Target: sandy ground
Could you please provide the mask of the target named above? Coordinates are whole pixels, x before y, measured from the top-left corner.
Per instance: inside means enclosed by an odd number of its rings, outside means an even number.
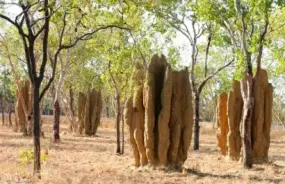
[[[41,139],[42,151],[48,154],[47,160],[42,163],[42,181],[33,180],[31,176],[33,164],[21,164],[20,154],[25,150],[29,150],[33,148],[32,138],[28,138],[22,137],[21,133],[15,133],[11,127],[4,126],[0,125],[0,184],[21,183],[65,184],[114,183],[218,183],[280,183],[285,183],[285,130],[273,130],[271,134],[272,139],[269,154],[270,160],[270,164],[262,165],[254,165],[253,169],[247,170],[243,169],[240,163],[226,160],[218,156],[215,133],[210,123],[202,123],[200,151],[193,151],[191,146],[185,166],[184,172],[154,170],[147,167],[136,169],[133,166],[134,161],[131,154],[131,148],[128,142],[128,137],[126,134],[125,155],[116,155],[115,150],[116,140],[114,128],[109,128],[113,126],[112,121],[105,121],[99,129],[96,137],[82,137],[73,135],[67,131],[68,124],[63,121],[62,126],[61,142],[56,144],[50,143],[51,117],[46,117],[44,123],[44,129],[46,138]]]

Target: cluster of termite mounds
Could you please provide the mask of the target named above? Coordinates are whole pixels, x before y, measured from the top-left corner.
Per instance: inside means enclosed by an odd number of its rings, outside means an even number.
[[[89,136],[93,136],[96,134],[99,124],[100,126],[100,121],[103,104],[101,92],[102,91],[98,91],[94,88],[87,90],[87,93],[79,92],[78,101],[78,124],[79,132],[80,134],[84,133],[84,134]]]
[[[177,168],[181,168],[187,157],[187,153],[191,142],[193,121],[192,94],[189,79],[189,74],[187,70],[177,71],[173,71],[171,67],[167,62],[165,56],[154,55],[149,65],[146,70],[141,64],[136,64],[133,71],[132,80],[132,95],[127,100],[124,111],[125,122],[129,125],[130,140],[135,160],[135,166],[139,167],[144,165],[165,167],[169,166]]]
[[[241,130],[243,130],[241,122],[242,118],[243,108],[243,100],[241,92],[240,81],[233,81],[231,90],[228,94],[223,92],[219,97],[217,107],[217,125],[218,131],[217,133],[218,145],[221,154],[233,160],[239,160],[241,155],[242,139]],[[261,69],[255,74],[254,79],[253,91],[254,97],[254,105],[251,122],[252,155],[254,163],[261,163],[268,162],[268,153],[270,142],[270,130],[272,122],[272,113],[273,93],[273,89],[272,85],[268,82],[268,78],[266,70]]]
[[[33,102],[33,96],[31,84],[29,80],[24,80],[26,81],[21,81],[16,92],[16,98],[15,113],[16,131],[20,131],[21,132],[25,135],[31,135],[32,133],[32,122]]]

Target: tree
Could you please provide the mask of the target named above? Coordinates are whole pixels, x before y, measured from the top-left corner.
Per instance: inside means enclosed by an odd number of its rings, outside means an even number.
[[[258,72],[261,67],[261,62],[263,55],[263,50],[270,25],[270,16],[273,9],[274,0],[242,1],[238,0],[218,2],[210,0],[202,1],[202,3],[205,17],[210,18],[223,27],[231,41],[231,43],[234,47],[234,53],[238,63],[237,73],[236,77],[240,79],[243,78],[241,85],[242,95],[244,103],[242,121],[243,131],[243,163],[245,168],[252,168],[252,158],[251,151],[252,153],[251,132],[251,118],[254,106],[253,85],[253,62],[255,59],[256,65],[256,71]]]
[[[194,97],[194,150],[199,150],[199,143],[200,127],[199,123],[200,119],[200,100],[201,94],[205,86],[209,80],[213,78],[221,71],[233,63],[234,59],[228,59],[232,56],[225,55],[223,59],[224,61],[223,65],[217,68],[210,73],[209,70],[209,61],[211,61],[210,52],[210,48],[219,49],[219,51],[226,51],[226,45],[219,45],[211,43],[216,39],[219,39],[218,35],[221,33],[218,26],[211,22],[207,22],[201,18],[201,14],[204,12],[198,11],[201,5],[197,2],[193,2],[185,0],[171,1],[163,1],[155,6],[154,13],[158,17],[157,22],[157,26],[164,31],[168,29],[174,29],[181,34],[187,39],[189,45],[190,51],[190,65],[189,69],[190,75],[190,82]],[[202,69],[201,65],[200,60],[204,60],[204,66]],[[205,75],[200,76],[200,81],[198,76],[202,73]],[[202,42],[206,37],[206,43]],[[204,52],[201,51],[203,48]]]
[[[61,1],[61,4],[55,1],[43,0],[45,1],[20,1],[16,2],[10,1],[1,2],[4,9],[6,5],[11,5],[19,7],[21,11],[14,19],[4,14],[0,13],[0,18],[14,26],[18,31],[18,33],[23,43],[23,47],[30,80],[32,84],[34,96],[33,109],[33,116],[34,156],[34,175],[40,178],[40,171],[41,167],[40,160],[40,107],[39,105],[45,94],[54,80],[58,58],[62,50],[65,50],[74,47],[79,41],[88,40],[94,34],[101,30],[112,28],[122,28],[116,24],[110,25],[99,25],[95,26],[90,29],[86,28],[83,23],[84,13],[80,8],[80,2]],[[57,20],[56,17],[61,17],[61,28],[58,40],[57,49],[55,49],[55,53],[52,57],[52,73],[48,80],[47,84],[43,88],[40,93],[40,89],[45,76],[47,67],[50,30],[53,18]],[[80,15],[76,22],[68,22],[69,13],[75,9]],[[42,51],[40,55],[41,63],[36,56],[36,51],[35,47],[37,43],[41,43],[41,49]],[[71,24],[75,31],[66,35],[67,29]]]
[[[5,68],[5,66],[4,66],[2,71],[1,72],[0,78],[1,84],[0,92],[1,98],[1,102],[3,105],[6,101],[7,102],[9,115],[9,126],[13,126],[12,125],[11,115],[14,102],[15,94],[15,90],[12,83],[11,74],[12,73],[9,68]],[[4,120],[3,122],[4,117],[3,113],[4,113],[5,108],[6,107],[1,105],[2,111],[2,118],[3,124],[4,126]]]
[[[19,76],[18,72],[20,67],[20,66],[17,67],[13,61],[13,60],[17,60],[21,61],[23,60],[19,57],[14,58],[17,56],[17,53],[21,53],[21,51],[19,51],[19,48],[15,48],[12,46],[18,43],[13,38],[13,31],[12,31],[7,34],[4,35],[0,34],[1,38],[0,42],[3,50],[1,50],[4,61],[6,63],[7,59],[12,72],[15,82],[17,91],[20,91],[21,88],[20,79],[23,76]],[[22,94],[23,93],[19,93],[19,99],[21,103],[20,103],[24,112],[26,118],[26,122],[30,122],[31,120],[32,119],[28,119],[29,115],[28,108],[25,102],[25,100]],[[11,119],[11,105],[10,103],[9,112],[9,122]],[[26,136],[27,134],[27,128],[26,126],[24,132],[23,130],[23,135]],[[18,129],[18,125],[16,122],[16,132]],[[19,70],[24,73],[25,73],[25,70]],[[3,82],[4,81],[6,81],[4,76]],[[9,44],[8,42],[7,40],[9,40]],[[10,49],[13,48],[12,50]]]

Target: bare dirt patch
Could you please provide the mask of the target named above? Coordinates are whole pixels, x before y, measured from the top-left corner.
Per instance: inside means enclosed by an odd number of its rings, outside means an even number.
[[[48,152],[48,159],[42,165],[42,181],[33,181],[31,178],[32,168],[33,164],[23,165],[20,161],[20,154],[22,150],[32,149],[33,145],[32,138],[25,138],[19,133],[13,132],[13,129],[5,126],[0,126],[0,184],[13,183],[73,184],[82,183],[82,184],[95,183],[188,183],[285,183],[285,134],[284,130],[272,130],[271,135],[271,146],[269,150],[269,156],[270,164],[260,165],[256,165],[250,170],[244,170],[240,163],[233,161],[228,161],[218,157],[218,150],[216,144],[216,138],[215,131],[210,123],[202,123],[201,132],[201,142],[200,151],[194,152],[192,149],[192,143],[188,155],[188,159],[184,165],[186,169],[182,172],[155,170],[145,167],[137,169],[134,168],[134,161],[131,148],[127,138],[126,137],[125,154],[120,156],[115,154],[116,140],[115,128],[105,128],[99,127],[97,136],[93,137],[89,137],[74,135],[68,132],[68,125],[62,117],[61,137],[62,141],[56,144],[50,143],[50,136],[52,128],[51,121],[51,117],[44,117],[44,129],[46,138],[41,138],[42,153]],[[101,123],[103,127],[110,127],[112,120],[107,121],[108,126],[104,126],[104,121]]]

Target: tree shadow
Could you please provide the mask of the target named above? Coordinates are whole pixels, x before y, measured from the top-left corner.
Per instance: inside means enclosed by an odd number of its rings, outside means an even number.
[[[105,137],[109,139],[96,139],[96,137],[88,137],[88,139],[84,139],[80,138],[81,139],[76,138],[72,138],[62,137],[62,142],[68,143],[85,144],[87,145],[99,143],[102,144],[115,144],[116,142],[115,138],[112,139],[108,137]]]
[[[241,177],[237,175],[226,174],[222,174],[222,175],[210,173],[203,172],[188,168],[185,168],[185,170],[188,174],[192,174],[197,176],[200,177],[204,178],[205,177],[219,178],[226,179],[238,179]]]
[[[79,152],[86,151],[103,152],[107,152],[109,148],[107,146],[103,145],[77,145],[66,142],[60,142],[58,143],[49,145],[49,149],[53,149],[57,151],[66,151]]]
[[[212,178],[229,179],[242,179],[241,175],[223,174],[216,174],[203,172],[195,170],[189,168],[185,168],[185,171],[189,174],[195,175],[202,178],[208,177]],[[263,179],[258,177],[259,176],[250,176],[249,179],[254,181],[257,182],[264,182],[264,181],[272,183],[279,183],[283,181],[283,179],[277,178],[267,178]],[[261,169],[257,169],[257,171],[259,170]]]

